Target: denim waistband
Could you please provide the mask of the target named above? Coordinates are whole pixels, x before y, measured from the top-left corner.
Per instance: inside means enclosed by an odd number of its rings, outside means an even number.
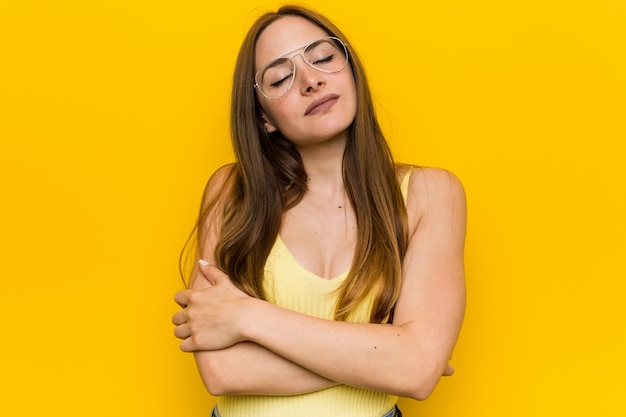
[[[395,407],[388,412],[382,416],[380,417],[402,417],[402,414],[400,410],[397,405]],[[212,411],[211,416],[212,417],[221,417],[217,408],[217,406],[215,406]]]

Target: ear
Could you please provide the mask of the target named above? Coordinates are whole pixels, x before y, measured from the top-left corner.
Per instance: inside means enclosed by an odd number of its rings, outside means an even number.
[[[277,131],[277,129],[272,122],[268,121],[268,120],[267,116],[263,113],[262,112],[261,118],[266,130],[268,133],[272,133]]]

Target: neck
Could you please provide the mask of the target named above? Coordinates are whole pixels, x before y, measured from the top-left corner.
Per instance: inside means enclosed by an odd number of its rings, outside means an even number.
[[[328,140],[323,143],[304,147],[299,147],[299,151],[308,177],[308,185],[310,190],[316,190],[325,189],[326,191],[337,190],[343,191],[343,159],[346,143],[346,138],[338,138],[335,140]]]

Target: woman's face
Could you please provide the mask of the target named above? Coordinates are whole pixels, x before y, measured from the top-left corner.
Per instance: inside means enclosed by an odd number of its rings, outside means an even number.
[[[328,35],[324,30],[304,18],[293,16],[286,16],[269,25],[258,38],[256,46],[256,71],[269,62],[283,56],[293,57],[296,69],[293,84],[287,93],[280,99],[271,100],[256,92],[266,121],[265,125],[269,133],[277,130],[296,145],[300,147],[314,144],[338,137],[347,137],[347,131],[356,114],[356,92],[354,78],[349,64],[341,71],[334,73],[323,72],[309,66],[300,55],[304,46]]]

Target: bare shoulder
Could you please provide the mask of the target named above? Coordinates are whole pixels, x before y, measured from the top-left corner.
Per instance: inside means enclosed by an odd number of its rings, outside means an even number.
[[[409,185],[409,197],[412,194],[431,196],[446,196],[450,197],[457,196],[464,196],[464,190],[461,182],[455,174],[448,170],[440,168],[424,167],[416,167],[411,174]]]
[[[229,205],[229,200],[233,194],[233,187],[236,181],[237,175],[237,164],[229,164],[223,166],[215,171],[206,184],[202,198],[199,223],[202,227],[199,234],[204,235],[208,232],[216,239],[221,228],[221,224],[225,210]]]
[[[236,164],[228,164],[217,169],[211,176],[204,188],[197,227],[197,240],[199,243],[197,249],[198,257],[214,263],[214,251],[220,232],[225,208],[228,204],[228,199],[232,195],[231,191],[236,178],[237,167]],[[197,270],[194,263],[194,270],[191,274],[191,287],[195,281]]]
[[[413,232],[420,223],[453,218],[464,221],[466,214],[466,200],[464,188],[458,177],[450,171],[440,168],[418,167],[411,174],[408,190],[407,203],[407,211],[410,227]]]
[[[219,168],[212,174],[205,187],[202,200],[202,205],[205,209],[210,206],[220,203],[224,203],[224,198],[229,194],[228,192],[232,187],[236,178],[237,168],[236,164],[232,163]]]

